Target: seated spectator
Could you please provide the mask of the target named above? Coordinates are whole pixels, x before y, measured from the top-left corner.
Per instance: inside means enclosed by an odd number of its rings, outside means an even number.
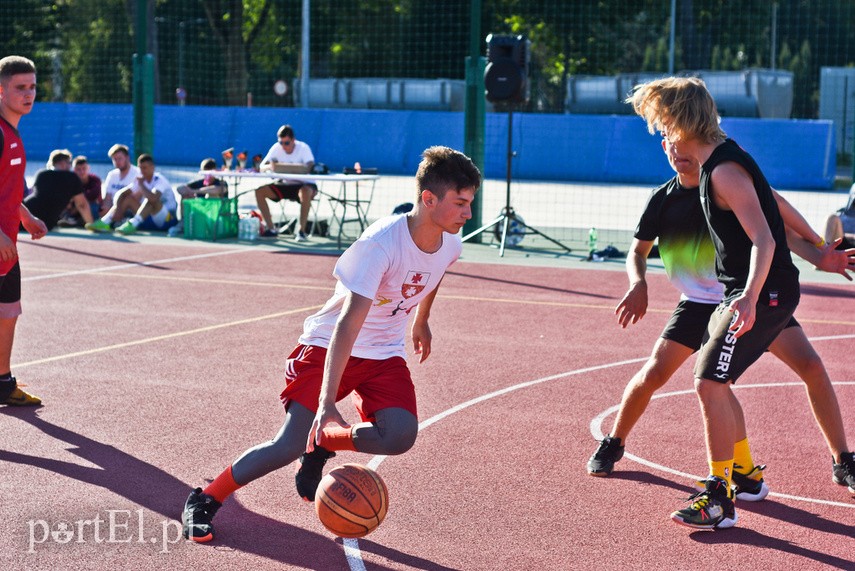
[[[89,205],[93,220],[106,212],[101,212],[102,197],[101,190],[102,181],[98,176],[90,172],[90,168],[87,157],[79,155],[72,161],[72,167],[74,171],[80,179],[83,185],[83,193]],[[83,227],[86,222],[80,215],[74,202],[70,203],[60,219],[58,225],[66,227]]]
[[[298,242],[307,240],[307,225],[311,202],[319,190],[314,183],[285,179],[258,188],[255,192],[258,207],[267,229],[260,235],[264,237],[277,237],[266,200],[277,202],[284,199],[299,202],[301,206],[299,220],[299,224],[295,230],[295,237]],[[295,139],[294,131],[290,125],[283,125],[278,131],[278,142],[273,145],[260,163],[260,172],[275,172],[277,163],[284,163],[305,165],[306,173],[310,172],[314,164],[314,156],[308,144]]]
[[[44,222],[48,230],[54,229],[70,201],[74,206],[76,211],[84,221],[92,222],[93,218],[89,205],[84,195],[83,186],[80,179],[71,169],[71,153],[67,150],[58,149],[51,152],[46,169],[39,170],[35,177],[31,193],[25,198],[23,202],[32,214]]]
[[[109,149],[108,154],[115,168],[109,171],[102,186],[102,203],[98,216],[103,217],[113,207],[115,194],[126,187],[131,186],[140,174],[139,168],[131,164],[128,146],[116,144]],[[113,217],[118,224],[125,216],[134,214],[132,213],[121,212],[119,217]]]
[[[211,158],[205,158],[200,165],[200,170],[205,171],[211,171],[211,173],[202,178],[191,181],[183,185],[179,185],[176,189],[179,200],[209,197],[220,197],[227,196],[228,190],[228,184],[223,180],[215,177],[216,163],[215,159]],[[182,208],[180,202],[177,211],[179,220],[177,224],[169,229],[169,236],[176,236],[183,232]]]
[[[221,179],[215,178],[216,162],[214,158],[205,158],[200,165],[200,170],[205,171],[212,171],[212,173],[202,178],[191,181],[184,185],[178,186],[176,190],[180,198],[217,197],[225,196],[227,193],[227,183]]]
[[[148,154],[143,154],[138,157],[137,165],[141,174],[132,184],[116,193],[114,206],[100,219],[85,227],[95,232],[112,232],[112,223],[116,216],[128,210],[135,212],[132,218],[117,228],[118,232],[129,236],[140,229],[149,230],[167,230],[177,223],[177,201],[173,190],[168,180],[160,173],[155,171],[154,158]]]
[[[850,189],[847,205],[829,216],[826,223],[825,239],[827,243],[832,243],[837,239],[842,238],[842,242],[837,249],[842,249],[855,248],[855,183]]]

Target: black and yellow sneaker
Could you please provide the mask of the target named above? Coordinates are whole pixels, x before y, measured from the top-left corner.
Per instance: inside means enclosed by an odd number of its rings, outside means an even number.
[[[295,475],[295,481],[298,494],[306,501],[314,502],[316,490],[323,476],[323,468],[327,460],[335,456],[335,453],[324,448],[316,444],[312,452],[303,453],[299,459],[300,465]]]
[[[222,504],[209,495],[203,493],[201,488],[195,488],[190,494],[186,501],[182,515],[183,536],[196,542],[208,542],[214,538],[214,528],[212,524],[212,519]]]
[[[613,470],[615,462],[619,461],[623,456],[625,447],[621,445],[621,439],[609,436],[606,436],[600,443],[598,448],[589,460],[587,464],[587,468],[589,475],[600,477],[608,476]]]
[[[765,482],[762,474],[767,465],[759,465],[755,466],[747,473],[742,473],[743,468],[734,463],[732,477],[733,488],[736,499],[741,501],[756,502],[761,501],[768,496],[770,489]],[[696,489],[703,490],[706,488],[706,480],[696,480],[695,485]]]
[[[671,519],[678,524],[697,529],[721,529],[734,527],[738,519],[733,499],[733,490],[729,489],[726,481],[722,478],[711,476],[705,480],[706,484],[705,490],[689,497],[692,503],[689,507],[671,513]]]
[[[840,454],[841,458],[840,463],[833,462],[833,481],[839,485],[848,486],[848,491],[855,496],[855,453],[851,452],[845,452]]]
[[[11,377],[11,381],[0,383],[3,386],[0,389],[0,404],[11,406],[38,406],[42,404],[42,400],[38,396],[27,393],[18,386],[15,377]]]

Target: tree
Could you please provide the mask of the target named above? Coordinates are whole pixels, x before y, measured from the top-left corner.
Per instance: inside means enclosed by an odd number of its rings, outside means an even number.
[[[269,15],[272,0],[203,0],[202,4],[207,18],[216,39],[223,49],[223,56],[227,76],[224,81],[227,105],[245,105],[249,82],[248,61],[254,44]]]

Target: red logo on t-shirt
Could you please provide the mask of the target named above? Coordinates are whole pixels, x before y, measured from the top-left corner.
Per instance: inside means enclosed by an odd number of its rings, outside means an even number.
[[[404,298],[410,298],[422,292],[429,280],[430,274],[418,271],[409,271],[406,277],[404,284],[402,284],[401,291]]]

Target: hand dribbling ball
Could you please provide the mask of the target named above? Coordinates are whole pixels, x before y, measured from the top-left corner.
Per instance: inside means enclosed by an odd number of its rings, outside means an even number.
[[[331,470],[321,481],[316,492],[315,509],[322,524],[335,535],[344,538],[358,538],[366,535],[378,527],[385,517],[388,509],[388,493],[385,483],[375,471],[358,464],[348,463]]]

